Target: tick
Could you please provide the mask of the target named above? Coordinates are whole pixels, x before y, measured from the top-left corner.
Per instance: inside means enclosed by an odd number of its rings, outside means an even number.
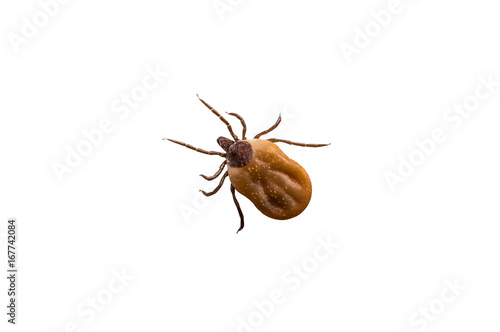
[[[244,216],[235,194],[236,190],[251,201],[259,211],[270,218],[282,220],[293,218],[305,210],[311,198],[312,188],[310,179],[304,168],[285,154],[275,143],[283,143],[305,147],[323,147],[331,144],[312,144],[298,143],[287,140],[274,138],[266,139],[260,139],[261,136],[269,133],[281,123],[281,114],[275,124],[268,129],[261,132],[252,139],[246,139],[246,124],[242,117],[235,113],[226,113],[239,119],[242,126],[242,140],[235,135],[229,122],[213,108],[197,95],[198,99],[218,117],[227,127],[233,139],[218,137],[217,142],[225,152],[204,150],[176,140],[168,139],[170,141],[201,153],[222,156],[224,160],[215,174],[211,176],[199,175],[210,182],[220,176],[227,165],[227,169],[222,176],[219,183],[213,191],[207,192],[200,190],[205,196],[211,196],[218,192],[228,176],[231,183],[230,188],[240,219],[240,226],[237,233],[244,228]]]

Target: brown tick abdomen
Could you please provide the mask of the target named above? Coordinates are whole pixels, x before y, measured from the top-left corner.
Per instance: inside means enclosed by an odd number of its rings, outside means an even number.
[[[232,167],[228,165],[229,177],[234,188],[240,193],[249,199],[262,213],[271,218],[284,220],[292,218],[300,214],[307,206],[311,198],[312,188],[310,179],[307,173],[302,166],[290,158],[275,144],[266,140],[257,139],[245,140],[251,145],[253,152],[252,158],[249,163],[242,167]]]

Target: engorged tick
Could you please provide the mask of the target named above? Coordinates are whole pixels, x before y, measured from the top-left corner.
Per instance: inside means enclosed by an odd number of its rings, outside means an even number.
[[[200,101],[225,123],[234,141],[224,137],[218,137],[217,142],[225,152],[207,151],[179,141],[168,139],[170,141],[201,153],[212,155],[219,155],[225,159],[213,176],[199,175],[209,181],[216,179],[222,172],[227,164],[228,169],[222,176],[219,183],[214,190],[208,193],[200,189],[205,196],[210,196],[218,192],[224,182],[225,178],[229,176],[231,184],[230,189],[240,217],[240,226],[237,233],[244,228],[244,217],[235,195],[235,190],[246,197],[265,215],[271,218],[283,220],[292,218],[300,214],[307,206],[311,198],[312,188],[310,178],[302,166],[290,158],[274,143],[278,142],[305,147],[323,147],[331,144],[311,144],[297,143],[286,140],[273,138],[267,139],[259,139],[263,135],[269,133],[277,127],[281,121],[281,114],[277,119],[276,123],[268,129],[259,133],[252,139],[246,139],[246,124],[242,117],[235,113],[226,113],[239,119],[243,128],[241,140],[235,135],[229,122],[197,95]]]

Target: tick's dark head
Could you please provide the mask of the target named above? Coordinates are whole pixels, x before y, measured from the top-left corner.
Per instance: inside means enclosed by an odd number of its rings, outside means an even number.
[[[234,142],[234,141],[224,137],[218,137],[217,142],[226,152],[227,156],[228,164],[233,167],[242,167],[248,164],[252,158],[253,152],[250,144],[246,141],[240,141]]]

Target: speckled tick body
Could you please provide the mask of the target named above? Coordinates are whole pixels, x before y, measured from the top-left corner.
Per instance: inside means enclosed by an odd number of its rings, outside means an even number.
[[[170,139],[168,140],[202,153],[221,156],[225,158],[218,171],[212,176],[200,175],[210,181],[218,177],[227,165],[227,170],[223,175],[217,187],[210,193],[202,191],[204,195],[209,196],[214,194],[221,188],[226,177],[230,178],[232,196],[240,217],[240,227],[237,232],[244,228],[244,217],[235,195],[235,190],[246,197],[265,215],[271,218],[283,220],[292,218],[304,211],[311,199],[312,188],[310,178],[302,166],[290,158],[274,143],[278,142],[307,147],[322,147],[330,144],[311,144],[297,143],[286,140],[272,138],[268,139],[259,139],[263,135],[269,133],[277,127],[281,121],[281,115],[275,124],[268,129],[258,134],[252,139],[245,139],[246,125],[242,117],[235,113],[227,113],[239,119],[243,127],[242,138],[241,140],[235,135],[229,122],[207,103],[200,99],[202,103],[206,106],[226,124],[229,131],[234,140],[223,137],[218,137],[217,142],[226,153],[203,150],[182,142]]]

